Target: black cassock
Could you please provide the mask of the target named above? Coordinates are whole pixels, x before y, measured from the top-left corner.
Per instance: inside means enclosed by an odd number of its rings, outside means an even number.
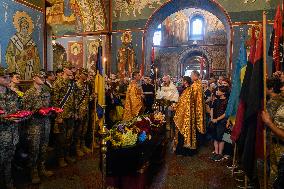
[[[151,113],[153,112],[152,107],[153,103],[154,105],[155,93],[155,87],[151,84],[143,84],[142,87],[143,92],[144,96],[145,112],[146,113]]]

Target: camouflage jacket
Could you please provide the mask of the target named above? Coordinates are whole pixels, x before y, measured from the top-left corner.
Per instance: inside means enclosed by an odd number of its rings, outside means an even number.
[[[50,107],[51,105],[51,97],[49,92],[47,89],[43,87],[41,91],[39,93],[37,90],[33,85],[24,95],[23,100],[23,105],[24,109],[36,112],[40,109],[46,107]]]
[[[78,93],[78,89],[76,83],[72,80],[62,78],[58,78],[54,83],[53,88],[53,93],[52,100],[55,107],[58,107],[63,108],[63,112],[57,116],[57,119],[61,118],[62,119],[73,118],[77,112],[76,113],[76,108],[78,104],[78,97],[77,99]],[[62,105],[60,105],[62,101],[67,93],[71,85],[73,85],[73,90],[72,90],[63,107],[59,107]]]
[[[77,81],[78,93],[78,97],[77,95],[78,101],[78,107],[77,107],[80,119],[81,118],[83,118],[88,112],[89,103],[92,99],[90,88],[88,83],[82,82]]]
[[[0,86],[0,109],[4,111],[6,113],[2,115],[0,115],[0,131],[2,131],[11,126],[11,125],[15,125],[15,124],[11,122],[4,119],[2,118],[6,115],[17,112],[18,111],[20,106],[20,102],[18,96],[15,92],[10,89],[6,87]]]

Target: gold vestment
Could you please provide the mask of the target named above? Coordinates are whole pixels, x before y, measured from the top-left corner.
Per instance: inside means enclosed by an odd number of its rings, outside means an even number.
[[[197,147],[196,131],[200,132],[200,133],[204,134],[206,129],[205,120],[205,109],[202,84],[200,80],[194,82],[191,86],[185,89],[185,90],[180,97],[179,101],[176,107],[176,112],[174,117],[174,121],[180,133],[183,135],[184,139],[184,147],[192,149],[196,149]]]
[[[135,81],[132,81],[129,86],[126,93],[126,96],[124,110],[123,120],[127,121],[130,120],[138,115],[142,109],[143,105],[142,96],[142,90]]]

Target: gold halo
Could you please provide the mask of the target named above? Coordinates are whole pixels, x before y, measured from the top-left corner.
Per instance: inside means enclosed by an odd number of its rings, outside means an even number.
[[[17,11],[14,15],[13,20],[13,24],[15,28],[18,31],[16,32],[20,32],[20,26],[19,21],[23,19],[29,23],[29,27],[28,32],[30,34],[33,32],[34,26],[32,19],[26,12]]]
[[[94,40],[89,43],[88,51],[89,49],[89,54],[94,54],[94,52],[97,52],[99,45],[100,41],[99,43],[99,40]]]
[[[71,53],[75,55],[77,55],[81,53],[81,46],[77,43],[75,43],[71,45]],[[79,49],[78,50],[78,54],[75,54],[74,49],[75,48]]]
[[[127,31],[123,33],[121,37],[121,41],[124,43],[128,43],[132,42],[132,35],[130,31]],[[127,35],[128,39],[128,40],[125,39]]]

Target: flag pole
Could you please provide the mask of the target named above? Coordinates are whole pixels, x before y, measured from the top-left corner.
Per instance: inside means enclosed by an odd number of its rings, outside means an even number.
[[[92,132],[92,150],[91,148],[92,152],[92,155],[94,155],[94,151],[95,139],[95,131],[96,127],[97,115],[96,117],[97,114],[96,109],[97,99],[97,95],[95,95],[94,102],[95,102],[94,107],[94,112],[95,110],[94,116],[94,120]]]
[[[266,111],[266,82],[267,64],[267,56],[266,54],[267,50],[266,46],[267,38],[266,30],[267,32],[267,15],[266,11],[263,11],[263,83],[264,87],[263,91],[264,93],[263,99],[263,103],[264,111]],[[266,136],[266,128],[264,128],[263,133],[264,152],[264,189],[267,189],[267,153]]]

